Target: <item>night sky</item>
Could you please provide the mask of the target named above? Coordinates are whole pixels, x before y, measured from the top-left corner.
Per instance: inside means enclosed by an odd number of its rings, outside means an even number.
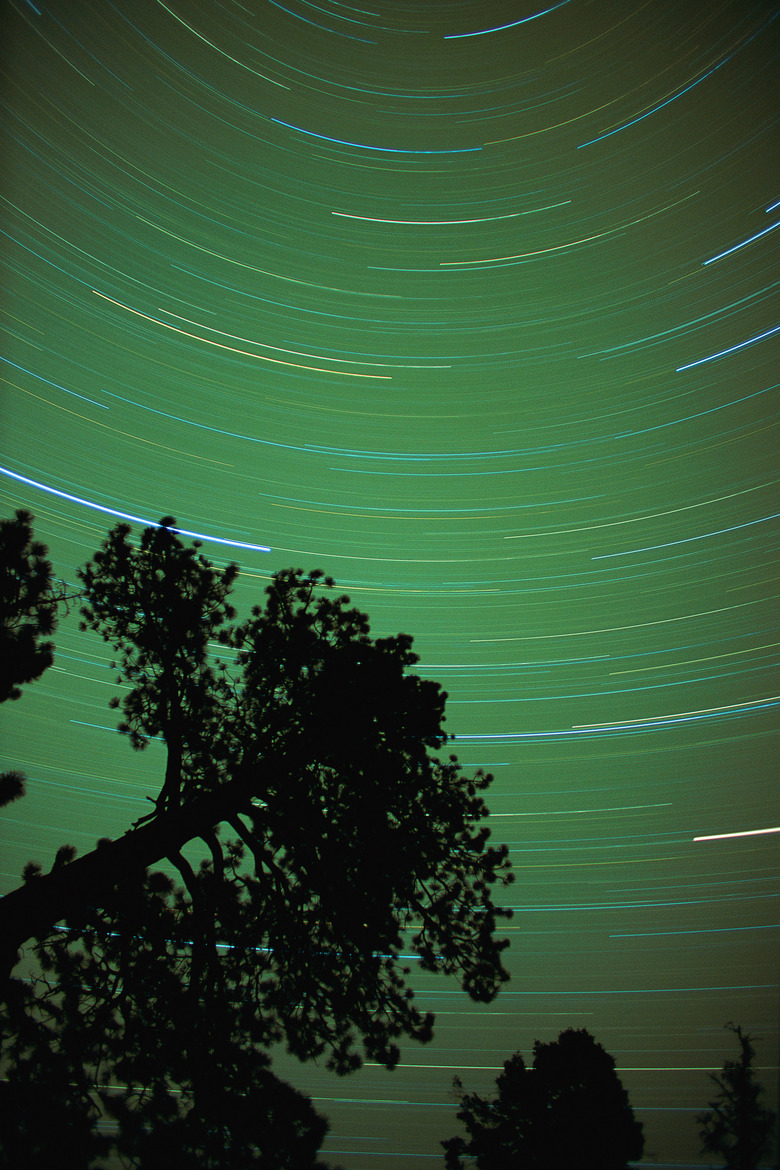
[[[418,978],[421,1004],[439,1013],[434,1043],[407,1047],[395,1073],[370,1066],[347,1080],[282,1058],[277,1065],[332,1121],[324,1153],[350,1170],[401,1170],[442,1164],[439,1140],[457,1131],[451,1078],[487,1092],[505,1058],[570,1026],[588,1028],[615,1058],[658,1165],[699,1165],[695,1115],[712,1095],[707,1075],[737,1053],[728,1020],[757,1036],[758,1066],[773,1103],[778,1036],[778,557],[779,9],[755,0],[566,0],[556,3],[261,0],[5,0],[2,96],[2,515],[25,506],[67,582],[120,515],[151,522],[172,514],[218,564],[239,560],[238,608],[245,615],[275,570],[292,565],[331,573],[382,634],[413,634],[421,672],[446,686],[452,747],[466,765],[494,771],[490,826],[513,855],[511,981],[492,1006],[476,1008],[453,982]],[[136,755],[112,728],[110,652],[71,615],[59,627],[56,664],[3,718],[2,765],[27,771],[29,795],[4,813],[0,889],[11,889],[31,856],[48,865],[64,840],[84,851],[145,813],[162,780],[163,748]]]

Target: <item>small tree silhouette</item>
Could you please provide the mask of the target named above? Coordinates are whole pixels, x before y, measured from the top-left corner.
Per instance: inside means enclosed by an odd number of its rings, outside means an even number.
[[[740,1046],[740,1057],[736,1060],[726,1060],[720,1075],[711,1074],[711,1079],[719,1089],[708,1110],[697,1116],[703,1152],[719,1154],[724,1160],[724,1166],[731,1170],[756,1170],[760,1159],[767,1149],[775,1120],[775,1114],[761,1104],[762,1087],[756,1080],[753,1065],[755,1053],[751,1038],[740,1026],[729,1023],[726,1027],[736,1035]]]
[[[454,1137],[443,1142],[448,1170],[462,1170],[464,1156],[474,1160],[478,1170],[505,1170],[509,1167],[556,1170],[625,1170],[629,1160],[641,1157],[644,1145],[641,1123],[637,1122],[615,1069],[615,1061],[586,1030],[567,1029],[552,1043],[535,1042],[533,1065],[528,1069],[520,1052],[509,1059],[497,1079],[498,1096],[493,1100],[463,1092],[460,1079],[454,1081],[460,1104],[457,1116],[465,1125],[470,1138]]]

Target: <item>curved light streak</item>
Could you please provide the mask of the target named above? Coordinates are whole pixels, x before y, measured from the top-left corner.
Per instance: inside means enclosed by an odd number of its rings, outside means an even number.
[[[708,363],[737,352],[755,344],[779,332],[780,332],[780,323],[770,329],[742,342],[687,364],[677,367],[676,372],[681,372]]]
[[[780,226],[780,221],[779,221],[735,245],[704,261],[702,266],[708,266],[736,252],[773,231]]]
[[[527,17],[505,24],[472,32],[460,34],[444,34],[444,40],[460,39],[464,39],[491,34],[520,26],[537,19],[565,6],[571,0],[560,0],[560,2]]]
[[[357,149],[390,154],[417,155],[450,155],[480,152],[483,146],[476,146],[448,149],[428,149],[394,148],[378,145],[371,145],[337,138],[314,132],[272,116],[270,121],[289,129],[314,138]]]
[[[68,492],[58,489],[12,471],[4,467],[0,467],[0,474],[49,494],[117,518],[150,527],[163,527],[159,522],[105,506]],[[200,533],[173,526],[172,531],[187,537],[221,545],[264,553],[272,552],[269,546],[233,540],[209,534]]]

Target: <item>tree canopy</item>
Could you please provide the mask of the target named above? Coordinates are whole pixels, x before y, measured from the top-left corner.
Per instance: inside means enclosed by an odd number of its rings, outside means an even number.
[[[492,1000],[507,975],[500,958],[507,941],[495,938],[496,920],[509,914],[493,901],[493,888],[512,880],[505,848],[489,845],[482,794],[492,778],[480,771],[467,778],[453,755],[442,759],[445,696],[438,684],[417,677],[411,637],[371,638],[368,619],[320,573],[286,569],[272,577],[265,602],[239,624],[229,598],[238,568],[213,566],[194,545],[184,545],[169,517],[133,541],[128,525],[117,525],[81,574],[83,624],[111,644],[122,695],[120,728],[137,751],[159,737],[168,749],[160,789],[149,814],[81,858],[64,845],[48,874],[30,864],[23,885],[0,901],[0,929],[7,968],[30,938],[38,968],[32,984],[6,979],[5,1052],[13,1067],[6,1096],[12,1104],[36,1083],[37,1053],[54,1052],[47,1071],[81,1101],[70,1132],[98,1157],[97,1114],[112,1114],[133,1165],[161,1166],[172,1139],[206,1167],[203,1152],[228,1124],[236,1160],[221,1165],[288,1166],[279,1156],[263,1152],[244,1101],[260,1093],[284,1133],[291,1123],[310,1136],[306,1166],[315,1165],[317,1116],[269,1072],[266,1052],[280,1041],[301,1059],[320,1058],[339,1074],[358,1068],[364,1055],[391,1068],[399,1058],[398,1038],[430,1039],[434,1018],[417,1009],[402,954],[414,953],[423,969],[457,975],[472,999]],[[163,863],[172,877],[148,867]]]
[[[110,909],[86,908],[35,947],[31,981],[16,979],[10,982],[2,1013],[4,1080],[0,1087],[0,1164],[38,1170],[59,1166],[93,1170],[118,1163],[104,1160],[119,1155],[121,1165],[151,1170],[327,1170],[317,1154],[328,1127],[307,1098],[274,1075],[266,1048],[270,1038],[263,1021],[229,984],[205,996],[192,982],[191,941],[196,924],[185,898],[161,872],[154,872],[119,889]]]
[[[491,1099],[464,1092],[460,1078],[454,1079],[459,1102],[458,1117],[465,1125],[469,1138],[455,1137],[443,1142],[448,1170],[463,1170],[464,1158],[473,1159],[478,1170],[526,1170],[625,1170],[629,1161],[641,1157],[644,1145],[641,1124],[636,1121],[612,1058],[587,1030],[567,1029],[554,1042],[535,1042],[532,1067],[528,1067],[519,1051],[506,1061],[497,1079],[497,1096]]]

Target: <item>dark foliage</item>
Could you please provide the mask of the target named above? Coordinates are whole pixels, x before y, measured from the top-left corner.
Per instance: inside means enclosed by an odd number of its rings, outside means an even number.
[[[306,1101],[272,1077],[265,1053],[280,1040],[301,1059],[321,1057],[340,1074],[359,1067],[364,1053],[391,1068],[398,1059],[398,1037],[431,1038],[433,1018],[417,1010],[400,955],[413,949],[425,969],[457,974],[473,999],[491,1000],[506,977],[495,922],[507,913],[492,902],[492,886],[511,880],[505,848],[489,847],[482,793],[490,776],[464,777],[456,760],[434,754],[445,745],[443,691],[410,671],[416,661],[407,635],[372,640],[367,619],[320,574],[289,570],[274,575],[265,604],[238,626],[228,597],[237,569],[219,570],[177,537],[170,518],[132,544],[128,527],[119,524],[83,572],[83,622],[113,646],[123,687],[121,728],[138,750],[154,735],[165,740],[168,764],[152,812],[115,841],[105,841],[81,859],[64,846],[48,875],[28,865],[24,885],[0,901],[0,927],[9,959],[32,936],[33,983],[10,980],[5,1026],[11,1109],[53,1077],[82,1165],[98,1165],[108,1117],[114,1145],[136,1166],[313,1166],[322,1126]],[[264,1148],[278,1129],[282,1151],[293,1126],[300,1131],[292,1161]],[[180,877],[181,888],[147,867],[161,861]],[[210,654],[221,643],[225,664]]]
[[[47,547],[33,539],[32,515],[19,509],[13,519],[0,520],[0,703],[20,698],[22,685],[37,680],[53,662],[53,644],[47,639],[55,632],[59,592],[54,587]],[[14,771],[0,775],[0,808],[24,795],[25,779],[21,773]]]
[[[640,1158],[644,1145],[641,1124],[635,1120],[627,1095],[616,1072],[614,1060],[586,1030],[567,1029],[552,1043],[535,1042],[532,1068],[528,1068],[519,1052],[507,1061],[497,1080],[498,1097],[491,1099],[464,1093],[459,1078],[454,1081],[460,1104],[457,1116],[466,1126],[469,1138],[456,1137],[443,1142],[448,1170],[461,1170],[467,1157],[480,1170],[596,1170],[625,1170],[629,1160]]]
[[[60,1165],[80,1170],[105,1166],[109,1155],[121,1155],[121,1164],[149,1170],[324,1170],[316,1155],[328,1127],[307,1099],[273,1075],[265,1049],[270,1037],[261,1017],[226,988],[205,993],[192,982],[191,943],[194,923],[185,898],[162,873],[154,873],[139,884],[119,885],[109,909],[87,909],[36,947],[37,971],[32,981],[13,980],[3,1019],[6,1080],[0,1087],[0,1157],[4,1166],[41,1170]]]
[[[27,512],[18,510],[12,520],[0,520],[0,702],[21,697],[21,685],[38,679],[53,660],[53,644],[40,638],[50,638],[56,627],[57,605],[47,547],[33,539],[32,525],[33,517]]]
[[[728,1028],[736,1035],[740,1045],[740,1054],[738,1060],[726,1060],[721,1075],[712,1075],[712,1079],[719,1090],[709,1109],[698,1116],[703,1152],[716,1154],[724,1159],[723,1164],[729,1170],[756,1170],[762,1156],[767,1150],[775,1121],[775,1114],[761,1104],[762,1088],[756,1079],[753,1064],[755,1053],[751,1038],[739,1025],[729,1024]]]
[[[82,627],[95,629],[117,653],[118,682],[128,688],[121,703],[124,718],[118,726],[135,749],[143,749],[151,737],[162,736],[167,748],[167,774],[155,808],[170,811],[179,807],[183,796],[191,800],[198,792],[214,788],[225,776],[225,757],[214,750],[223,747],[219,726],[231,691],[208,662],[208,646],[236,613],[227,599],[238,571],[234,564],[219,572],[193,546],[185,546],[167,525],[175,522],[165,517],[161,527],[144,529],[137,549],[129,540],[130,527],[122,524],[111,531],[103,547],[80,573],[85,592]],[[110,705],[120,707],[118,697]]]

